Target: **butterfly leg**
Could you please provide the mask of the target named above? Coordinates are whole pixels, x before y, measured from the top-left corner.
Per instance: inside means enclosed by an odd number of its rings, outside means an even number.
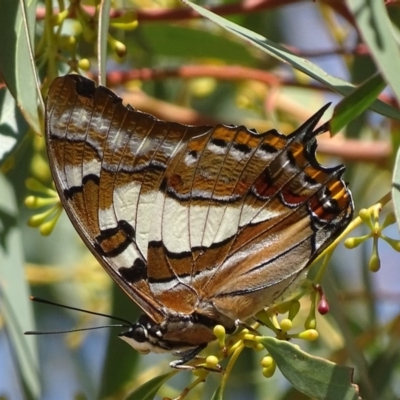
[[[184,351],[180,351],[178,350],[173,352],[173,355],[180,357],[180,359],[171,362],[170,365],[172,368],[181,369],[187,369],[191,370],[196,369],[196,366],[186,365],[185,364],[195,358],[201,350],[202,351],[207,345],[208,344],[204,344],[192,349]]]
[[[252,333],[256,335],[260,336],[260,333],[250,325],[247,323],[241,320],[237,319],[238,320],[235,320],[236,331],[240,329],[247,329]]]
[[[198,353],[205,348],[208,344],[203,344],[193,349],[185,351],[176,351],[172,354],[181,358],[171,362],[170,365],[171,368],[189,370],[193,370],[201,368],[207,369],[207,370],[219,372],[223,369],[218,365],[214,368],[210,368],[204,365],[198,366],[185,364],[193,359],[204,359],[204,357],[198,356]]]

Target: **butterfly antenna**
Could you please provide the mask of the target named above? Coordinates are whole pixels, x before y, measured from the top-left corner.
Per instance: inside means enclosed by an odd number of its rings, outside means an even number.
[[[53,331],[26,331],[25,330],[24,335],[38,335],[57,334],[62,334],[74,332],[87,331],[91,331],[91,330],[107,328],[114,327],[126,327],[126,325],[120,324],[111,324],[109,325],[97,326],[93,327],[83,328],[79,328],[67,330]]]
[[[131,327],[132,323],[125,319],[118,317],[102,313],[92,311],[70,306],[44,299],[38,297],[30,296],[30,300],[40,303],[47,304],[67,309],[81,312],[93,315],[105,317],[111,319],[122,322],[124,324],[113,324],[107,325],[88,328],[79,328],[70,330],[56,331],[48,331],[44,332],[40,331],[28,331],[23,334],[30,335],[56,334],[75,332],[106,328],[113,327]]]

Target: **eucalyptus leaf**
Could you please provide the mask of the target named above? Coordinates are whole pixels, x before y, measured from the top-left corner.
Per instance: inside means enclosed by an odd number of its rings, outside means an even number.
[[[159,23],[161,24],[154,24],[140,25],[134,37],[140,35],[146,46],[153,54],[162,55],[170,57],[187,57],[192,60],[199,59],[216,59],[225,61],[227,63],[239,63],[242,65],[251,65],[255,63],[255,58],[248,47],[239,40],[232,40],[231,35],[219,35],[190,26],[181,26]],[[192,45],[196,42],[196,46]]]
[[[3,88],[0,92],[0,167],[8,156],[17,146],[28,130],[28,126],[19,109],[16,104],[14,99],[7,88]]]
[[[330,131],[332,134],[336,133],[341,129],[347,125],[370,106],[375,100],[379,94],[385,87],[386,83],[380,73],[376,73],[359,86],[349,95],[343,98],[336,106],[330,124]]]
[[[322,69],[308,60],[300,57],[291,52],[282,46],[266,38],[261,35],[240,26],[217,15],[187,0],[181,0],[186,4],[192,8],[201,15],[211,20],[227,30],[240,37],[248,43],[283,62],[289,64],[294,68],[300,71],[326,86],[330,88],[334,91],[345,96],[351,94],[354,90],[354,85],[342,79],[330,75]],[[376,99],[370,108],[375,111],[388,117],[400,120],[400,111]]]
[[[0,291],[0,307],[5,320],[5,325],[12,343],[23,382],[27,391],[25,396],[37,399],[40,398],[40,392],[39,365],[38,352],[35,338],[24,336],[23,331],[34,329],[35,323],[32,306],[29,298],[30,290],[24,275],[24,260],[21,234],[17,225],[17,207],[12,188],[3,175],[0,174],[0,273],[1,280]]]
[[[381,72],[391,87],[399,103],[400,101],[400,51],[393,33],[392,24],[387,13],[385,2],[381,1],[346,0],[347,5],[352,12],[354,16],[358,29]]]
[[[37,0],[22,0],[18,1],[0,0],[0,35],[2,42],[0,49],[0,72],[8,88],[15,99],[24,116],[29,124],[35,132],[40,134],[42,131],[38,110],[39,107],[44,108],[39,88],[37,72],[35,64],[33,47]]]
[[[261,341],[273,358],[282,373],[291,384],[299,391],[315,399],[328,400],[359,400],[358,386],[352,383],[353,370],[351,368],[339,366],[331,361],[311,355],[299,349],[289,342],[280,340],[270,337],[264,337]]]
[[[222,384],[220,384],[214,393],[211,399],[212,400],[222,400],[223,398],[224,385]]]
[[[128,400],[150,400],[154,399],[158,391],[164,383],[173,377],[178,371],[173,371],[166,374],[160,375],[148,381],[133,392],[125,399]]]
[[[140,354],[117,337],[114,329],[110,334],[107,349],[103,371],[103,376],[100,390],[101,398],[105,398],[114,394],[122,387],[127,385],[137,371],[138,363],[140,359]],[[139,309],[132,302],[120,288],[118,285],[113,283],[112,297],[113,305],[111,315],[119,316],[134,321],[139,317],[140,313]],[[129,317],[122,312],[124,310],[129,310]],[[119,374],[114,374],[117,369]],[[127,328],[122,329],[127,331]]]
[[[400,148],[397,149],[397,150],[392,181],[392,198],[393,202],[394,210],[396,217],[397,224],[400,230]]]

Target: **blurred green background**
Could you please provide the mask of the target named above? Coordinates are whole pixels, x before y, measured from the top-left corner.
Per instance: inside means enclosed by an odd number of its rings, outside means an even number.
[[[347,167],[346,178],[354,195],[356,210],[369,207],[391,191],[393,183],[399,183],[397,155],[399,139],[399,72],[400,59],[398,47],[400,12],[399,2],[339,1],[226,1],[202,2],[217,14],[270,40],[267,47],[257,46],[257,36],[244,39],[244,31],[236,36],[211,21],[197,16],[179,1],[114,1],[108,19],[95,12],[95,2],[33,1],[11,2],[0,0],[0,77],[0,332],[0,397],[6,399],[121,399],[152,378],[170,372],[171,355],[140,356],[116,337],[120,329],[108,329],[62,335],[24,336],[26,330],[61,330],[106,324],[105,319],[29,302],[29,295],[39,296],[73,306],[117,315],[135,321],[139,308],[125,297],[89,253],[63,213],[50,237],[45,237],[36,229],[27,226],[27,220],[44,210],[30,210],[23,204],[28,195],[46,196],[26,185],[26,179],[33,177],[47,187],[52,187],[45,151],[43,135],[43,107],[41,100],[53,78],[76,69],[94,78],[99,70],[107,73],[107,85],[135,107],[165,119],[191,124],[220,123],[247,125],[262,132],[273,127],[284,133],[290,132],[329,100],[335,108],[333,124],[339,132],[333,139],[324,134],[319,141],[320,160],[323,165],[333,165],[343,161]],[[318,318],[319,341],[300,345],[308,352],[355,368],[354,378],[364,399],[400,399],[400,256],[385,241],[379,241],[380,270],[374,274],[367,268],[373,249],[371,239],[352,251],[338,246],[322,284],[332,309],[329,314]],[[263,355],[247,349],[242,355],[229,379],[224,398],[283,400],[308,398],[292,388],[278,370],[272,378],[263,378],[259,361]],[[176,397],[192,379],[192,374],[184,371],[165,383],[156,398]],[[187,399],[210,399],[220,382],[219,374],[210,374],[205,383],[189,393]],[[393,189],[394,202],[385,206],[382,217],[397,209],[397,191]],[[386,229],[385,234],[398,240],[398,223]],[[350,235],[359,236],[370,232],[364,224]],[[309,306],[304,299],[304,310],[297,322],[300,328]],[[379,94],[383,103],[374,103]],[[359,87],[351,96],[352,85]],[[279,51],[285,52],[284,63]]]

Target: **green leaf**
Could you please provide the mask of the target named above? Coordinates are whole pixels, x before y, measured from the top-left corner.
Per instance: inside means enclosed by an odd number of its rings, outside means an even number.
[[[28,126],[16,104],[14,99],[11,95],[7,88],[3,88],[0,92],[0,168],[8,155],[13,151],[27,131],[28,130]]]
[[[392,195],[394,210],[396,217],[397,224],[400,230],[400,148],[398,148],[397,151],[395,162],[393,175],[392,182]]]
[[[173,377],[178,371],[173,371],[159,376],[158,376],[150,380],[141,386],[129,395],[125,400],[138,400],[136,399],[145,400],[153,400],[156,395],[158,391],[164,383]]]
[[[145,42],[146,48],[151,50],[154,54],[172,57],[189,57],[189,59],[204,58],[209,58],[221,59],[229,63],[237,63],[248,65],[254,64],[254,58],[248,48],[243,44],[228,37],[187,26],[179,26],[168,24],[144,24],[139,26],[137,33]]]
[[[201,15],[211,20],[222,27],[240,37],[264,52],[276,58],[282,62],[290,64],[294,68],[300,71],[333,90],[345,96],[351,94],[354,90],[354,85],[344,80],[330,75],[313,63],[294,54],[285,48],[258,34],[231,22],[201,7],[196,5],[188,0],[181,0],[188,5]],[[371,107],[371,109],[379,113],[394,119],[400,119],[400,111],[379,100],[375,100]]]
[[[377,354],[373,361],[371,360],[370,376],[377,393],[385,393],[386,390],[391,387],[390,383],[392,379],[396,380],[398,371],[397,368],[400,364],[400,346],[396,336],[387,344],[389,344],[382,352]],[[386,398],[395,398],[395,395],[392,391],[392,396]]]
[[[264,337],[261,341],[273,358],[282,373],[295,388],[301,392],[313,398],[324,400],[355,400],[359,399],[358,392],[358,387],[352,383],[353,369],[346,367],[342,367],[328,360],[318,357],[310,355],[286,341],[282,341],[271,337]]]
[[[39,360],[35,337],[24,336],[23,332],[34,328],[35,322],[31,303],[29,299],[30,289],[25,279],[24,270],[23,245],[20,232],[17,226],[17,217],[18,213],[13,191],[11,186],[4,177],[0,173],[0,275],[1,279],[0,294],[0,306],[5,319],[5,323],[18,363],[22,378],[27,389],[27,397],[40,398]]]
[[[385,88],[386,84],[380,73],[376,73],[356,88],[352,93],[341,100],[336,106],[330,124],[330,132],[333,134],[339,131],[369,107],[375,100],[381,91]]]
[[[212,400],[221,400],[223,399],[224,385],[222,384],[220,384],[214,393],[211,399]]]
[[[42,131],[38,113],[38,98],[43,111],[44,107],[40,92],[32,45],[34,41],[35,16],[37,0],[22,0],[18,1],[0,0],[0,35],[2,42],[0,48],[0,72],[8,88],[15,99],[25,118],[34,131],[40,134]]]
[[[360,33],[368,47],[371,54],[386,80],[391,87],[399,103],[400,101],[400,50],[393,34],[393,27],[387,13],[386,6],[384,1],[348,0],[346,2],[348,7],[352,12]]]
[[[115,336],[115,331],[113,330],[110,335],[104,364],[102,384],[100,391],[101,395],[100,398],[105,398],[114,394],[132,380],[138,365],[140,354],[127,344]],[[113,283],[113,289],[112,293],[113,299],[113,306],[110,314],[125,318],[134,322],[140,316],[140,311],[121,289],[117,284]],[[122,310],[129,310],[129,317],[123,314]],[[114,371],[119,371],[117,375]],[[113,375],[113,379],[108,378]]]

